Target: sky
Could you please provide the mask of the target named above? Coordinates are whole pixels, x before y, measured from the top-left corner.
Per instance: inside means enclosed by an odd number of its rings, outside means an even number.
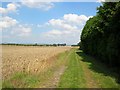
[[[102,3],[94,2],[36,2],[28,0],[30,1],[28,2],[23,1],[19,2],[2,2],[2,4],[0,7],[0,31],[2,31],[2,36],[0,36],[1,39],[2,37],[2,43],[35,43],[44,44],[65,43],[68,45],[77,44],[80,40],[80,36],[83,28],[87,20],[88,20],[94,16],[95,16],[97,11],[96,8],[100,6],[101,4]]]

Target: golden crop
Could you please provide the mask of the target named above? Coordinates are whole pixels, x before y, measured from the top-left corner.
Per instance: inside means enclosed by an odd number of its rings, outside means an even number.
[[[2,78],[3,80],[8,78],[13,74],[19,72],[37,73],[38,73],[44,70],[45,70],[46,67],[49,67],[50,64],[57,55],[62,52],[66,51],[70,49],[70,47],[48,47],[32,46],[2,46]]]

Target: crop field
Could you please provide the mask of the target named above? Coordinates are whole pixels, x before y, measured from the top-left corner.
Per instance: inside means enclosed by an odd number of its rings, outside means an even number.
[[[78,47],[59,46],[55,47],[53,46],[48,47],[42,46],[25,46],[3,45],[2,48],[2,88],[120,88],[120,84],[117,81],[117,74],[113,72],[107,67],[102,63],[99,62],[95,59],[90,56],[86,55],[83,51],[78,49]]]
[[[22,72],[33,73],[35,74],[43,71],[44,69],[44,72],[46,68],[50,67],[51,63],[52,63],[54,58],[60,53],[61,53],[70,49],[70,47],[47,47],[31,46],[2,46],[2,66],[3,64],[2,71],[2,76],[3,74],[2,78],[3,80],[7,79],[13,74],[17,72]]]

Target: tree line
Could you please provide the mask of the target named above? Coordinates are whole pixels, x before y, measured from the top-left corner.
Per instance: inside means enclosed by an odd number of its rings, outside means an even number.
[[[89,19],[86,23],[86,24],[83,29],[81,36],[81,41],[80,46],[81,48],[85,53],[93,56],[99,58],[100,61],[111,67],[115,67],[117,72],[119,73],[119,77],[120,75],[120,2],[105,2],[104,4],[103,2],[101,6],[97,8],[97,13],[94,17]]]
[[[22,46],[66,46],[66,43],[60,44],[36,44],[38,43],[32,44],[23,44],[11,43],[3,43],[0,45],[9,45]]]

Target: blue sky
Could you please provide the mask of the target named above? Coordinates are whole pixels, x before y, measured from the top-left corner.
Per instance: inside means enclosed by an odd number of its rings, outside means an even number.
[[[56,43],[60,43],[75,44],[79,42],[81,31],[82,33],[82,28],[83,28],[87,20],[89,20],[89,18],[91,18],[96,15],[96,8],[102,4],[95,2],[54,2],[49,3],[31,2],[22,2],[16,3],[8,2],[4,2],[0,8],[2,16],[0,26],[2,29],[2,42],[11,43],[41,43],[39,44],[47,43],[51,44]]]

